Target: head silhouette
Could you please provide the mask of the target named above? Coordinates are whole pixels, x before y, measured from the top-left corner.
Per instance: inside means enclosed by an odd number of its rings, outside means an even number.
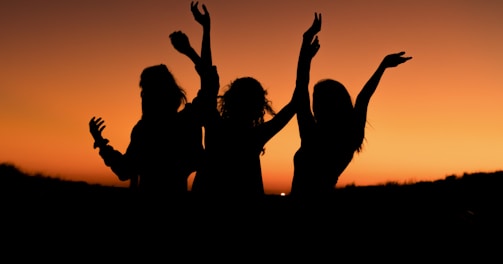
[[[332,124],[335,122],[341,125],[349,121],[353,118],[353,104],[350,95],[344,85],[337,81],[329,79],[325,79],[316,83],[313,89],[313,114],[318,124],[323,125],[328,123]]]
[[[359,153],[362,149],[363,131],[359,130],[356,125],[355,112],[351,96],[343,84],[335,80],[329,79],[324,79],[315,84],[313,91],[313,112],[317,125],[331,138],[361,138],[361,140],[354,141],[350,140],[345,141],[344,144],[349,144],[348,147],[353,148]]]
[[[220,98],[220,111],[223,118],[234,122],[250,124],[254,126],[264,123],[264,115],[268,113],[275,116],[275,113],[271,107],[270,102],[267,98],[267,92],[263,87],[259,81],[251,77],[244,77],[233,80],[230,84],[227,91]]]
[[[182,104],[186,103],[186,96],[184,90],[180,87],[167,67],[163,64],[152,66],[145,68],[141,74],[140,82],[139,85],[141,89],[142,107],[143,116],[149,116],[170,113],[176,113]]]

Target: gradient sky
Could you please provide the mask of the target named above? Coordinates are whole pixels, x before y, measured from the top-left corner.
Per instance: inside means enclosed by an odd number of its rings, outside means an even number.
[[[349,1],[317,0],[306,1],[268,0],[240,1],[208,0],[199,2],[208,6],[212,22],[212,44],[213,62],[218,66],[222,88],[237,77],[253,76],[267,89],[274,108],[278,110],[290,100],[295,82],[296,65],[303,32],[311,25],[315,11],[323,14],[322,29],[319,35],[321,49],[312,61],[310,90],[318,79],[333,78],[344,84],[354,99],[386,54],[403,51],[414,59],[386,71],[369,105],[366,139],[363,152],[357,155],[341,177],[338,186],[350,184],[363,185],[443,179],[447,175],[503,169],[503,1],[454,0],[396,1],[353,0]],[[88,121],[93,116],[103,116],[107,126],[103,134],[119,151],[125,151],[132,128],[141,116],[139,76],[144,67],[162,63],[168,66],[191,100],[199,87],[199,80],[191,61],[172,49],[168,36],[174,30],[182,30],[188,35],[194,48],[200,49],[202,30],[190,13],[190,0],[74,0],[2,0],[0,4],[0,162],[9,162],[30,173],[41,173],[65,179],[118,186],[127,186],[127,182],[120,182],[92,147],[93,141],[88,128]],[[289,192],[293,171],[293,156],[300,143],[295,118],[268,143],[262,161],[263,180],[267,193]]]

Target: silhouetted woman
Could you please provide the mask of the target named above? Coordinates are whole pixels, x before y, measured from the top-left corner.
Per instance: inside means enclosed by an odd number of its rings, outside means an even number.
[[[207,84],[213,83],[205,79],[205,75],[201,75],[201,88],[192,103],[186,103],[185,91],[178,85],[173,76],[165,65],[162,64],[146,68],[142,73],[140,83],[142,102],[142,117],[134,127],[131,134],[131,141],[125,153],[123,154],[108,144],[108,140],[103,138],[101,134],[105,127],[103,119],[93,117],[89,124],[91,133],[95,140],[95,147],[100,149],[100,154],[105,162],[122,181],[135,179],[139,177],[139,190],[144,194],[174,198],[188,194],[188,178],[200,165],[203,153],[202,138],[202,127],[203,115],[207,110],[203,102],[209,102],[204,97],[209,95]],[[199,71],[211,63],[211,59],[206,56],[200,59],[190,45],[185,35],[180,32],[170,35],[172,44],[193,59]],[[202,54],[207,54],[209,42],[209,15],[199,13],[192,5],[192,10],[204,27]],[[218,84],[214,90],[218,90]],[[183,106],[183,110],[178,110]],[[211,72],[211,69],[205,71]]]
[[[231,82],[222,96],[218,96],[218,90],[213,91],[210,104],[214,105],[211,110],[206,114],[204,124],[204,134],[205,153],[202,166],[196,173],[192,187],[192,192],[198,196],[235,199],[263,198],[265,194],[262,177],[260,157],[263,153],[265,144],[289,122],[295,113],[294,105],[291,101],[277,113],[272,109],[271,104],[267,97],[267,92],[259,81],[252,77],[240,77]],[[273,117],[269,121],[265,120],[266,113]],[[209,74],[217,74],[216,71]],[[218,79],[214,75],[213,80]]]
[[[299,198],[309,198],[324,197],[332,193],[340,176],[352,160],[355,152],[360,152],[364,138],[368,104],[383,74],[387,68],[394,67],[407,61],[412,57],[403,57],[405,52],[394,53],[386,56],[358,95],[353,107],[352,99],[346,88],[340,82],[330,79],[322,80],[315,84],[313,91],[313,103],[311,112],[310,97],[307,85],[298,86],[300,90],[296,92],[298,102],[297,119],[301,141],[301,145],[294,156],[294,174],[291,189],[291,196]],[[304,35],[304,43],[310,42],[315,35],[311,33]]]

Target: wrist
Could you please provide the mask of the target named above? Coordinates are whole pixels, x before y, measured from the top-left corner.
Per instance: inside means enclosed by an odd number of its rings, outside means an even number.
[[[109,142],[109,141],[110,140],[106,139],[103,138],[99,140],[95,140],[94,145],[93,143],[93,147],[94,149],[99,148],[105,147]]]

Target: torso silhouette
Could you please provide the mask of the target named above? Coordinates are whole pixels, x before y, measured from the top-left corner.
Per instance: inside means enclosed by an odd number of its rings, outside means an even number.
[[[187,179],[191,173],[195,171],[202,157],[202,128],[198,114],[197,104],[186,104],[183,110],[169,117],[161,119],[148,119],[142,118],[134,127],[131,133],[131,140],[124,155],[110,147],[99,152],[120,180],[127,180],[139,176],[139,192],[157,195],[176,196],[186,194],[188,189]]]
[[[336,135],[334,133],[324,132],[324,130],[314,126],[309,134],[303,136],[301,146],[294,156],[294,174],[291,191],[293,195],[304,195],[316,197],[330,194],[334,189],[339,177],[352,160],[356,150],[357,142],[362,141],[356,135],[346,134],[346,136]]]
[[[192,189],[194,192],[214,195],[230,195],[246,197],[260,196],[264,194],[260,160],[260,155],[265,144],[268,139],[263,132],[264,127],[241,127],[234,125],[228,121],[222,120],[216,111],[205,127],[205,152],[206,150],[204,165],[196,174]]]

